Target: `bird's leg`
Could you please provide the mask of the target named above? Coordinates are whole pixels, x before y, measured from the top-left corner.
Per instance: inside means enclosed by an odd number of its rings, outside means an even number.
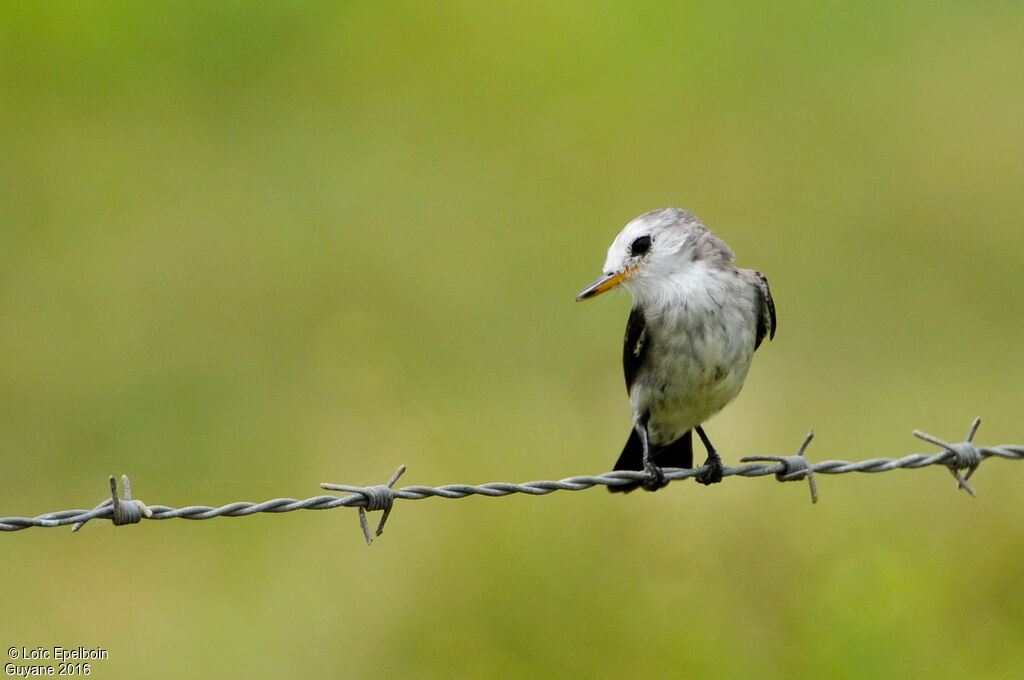
[[[696,481],[704,485],[708,485],[720,482],[723,477],[723,463],[701,426],[697,425],[695,429],[707,451],[708,455],[704,465],[708,469],[696,476]]]
[[[654,464],[650,449],[646,417],[637,422],[636,428],[641,440],[642,446],[642,458],[643,470],[647,476],[642,483],[643,488],[648,491],[655,491],[666,485],[665,477],[661,468]]]

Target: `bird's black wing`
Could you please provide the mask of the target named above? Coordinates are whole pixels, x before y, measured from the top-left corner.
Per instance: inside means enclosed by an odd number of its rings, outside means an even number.
[[[773,339],[776,328],[776,310],[766,277],[760,271],[753,271],[759,285],[758,290],[760,306],[755,338],[755,350],[757,349],[767,333],[769,339]]]
[[[644,360],[646,354],[647,338],[647,326],[645,317],[639,304],[634,304],[628,318],[625,335],[623,353],[623,365],[627,390],[627,393],[631,392],[637,373]]]

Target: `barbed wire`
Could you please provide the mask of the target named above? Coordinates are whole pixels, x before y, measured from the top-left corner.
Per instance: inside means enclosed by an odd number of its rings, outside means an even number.
[[[643,481],[646,473],[639,471],[616,471],[593,476],[577,476],[555,481],[536,481],[516,484],[500,482],[477,485],[451,484],[438,487],[414,486],[391,489],[406,469],[402,464],[386,484],[366,487],[322,483],[321,488],[350,494],[345,496],[323,495],[306,499],[280,498],[259,503],[237,502],[218,507],[202,506],[172,507],[149,505],[132,498],[129,477],[122,475],[124,497],[119,499],[115,477],[109,478],[111,496],[91,510],[65,510],[32,517],[0,517],[0,531],[17,531],[33,527],[54,527],[72,525],[73,533],[92,519],[110,519],[116,525],[133,524],[145,519],[161,520],[175,518],[202,520],[217,517],[241,517],[264,513],[280,513],[301,510],[326,510],[341,507],[357,507],[362,531],[368,544],[381,534],[395,499],[416,500],[432,497],[458,499],[473,495],[501,497],[513,494],[544,495],[558,491],[577,491],[599,486],[613,487]],[[876,473],[899,469],[918,469],[935,465],[946,466],[957,481],[957,487],[976,495],[968,480],[983,461],[992,457],[1019,460],[1024,458],[1024,446],[1010,445],[987,447],[974,445],[972,440],[981,422],[979,417],[973,422],[965,441],[950,443],[917,430],[912,433],[918,438],[941,447],[942,451],[935,454],[913,454],[900,458],[874,458],[857,462],[830,460],[812,464],[805,458],[805,452],[814,435],[810,432],[794,455],[786,456],[754,456],[741,458],[741,466],[724,468],[723,476],[759,477],[773,474],[779,482],[808,480],[813,504],[818,500],[816,474]],[[664,468],[665,482],[679,481],[699,475],[705,467],[691,469]],[[377,530],[370,532],[366,511],[383,511]]]

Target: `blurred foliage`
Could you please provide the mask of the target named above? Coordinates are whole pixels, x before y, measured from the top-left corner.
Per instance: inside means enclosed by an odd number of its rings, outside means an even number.
[[[598,273],[606,247],[625,221],[651,208],[675,204],[695,211],[735,249],[739,263],[767,273],[779,308],[779,335],[759,352],[743,395],[708,426],[728,463],[752,453],[790,453],[813,426],[812,459],[901,456],[929,448],[909,437],[914,427],[954,440],[981,414],[980,443],[1022,443],[1024,188],[1024,5],[1003,2],[579,3],[7,2],[0,6],[0,422],[4,515],[29,515],[99,502],[109,474],[131,473],[137,498],[179,506],[316,495],[318,481],[377,484],[407,462],[406,484],[542,479],[607,470],[627,435],[629,416],[618,363],[627,297],[574,305],[573,296]],[[958,491],[943,469],[820,479],[822,502],[811,508],[805,487],[751,479],[613,498],[598,490],[546,497],[398,503],[383,539],[366,549],[353,511],[89,528],[73,537],[63,530],[28,530],[0,538],[0,575],[7,586],[0,637],[10,645],[104,646],[112,656],[93,671],[103,677],[298,676],[325,670],[417,677],[715,677],[719,678],[1010,677],[1024,667],[1024,595],[1013,568],[1024,559],[1024,522],[1017,508],[1024,467],[992,460],[975,475],[978,499]]]

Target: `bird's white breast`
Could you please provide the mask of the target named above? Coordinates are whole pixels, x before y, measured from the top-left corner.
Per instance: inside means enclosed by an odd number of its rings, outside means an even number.
[[[674,441],[688,430],[702,423],[723,408],[739,393],[748,371],[754,349],[757,318],[756,301],[745,286],[738,286],[737,270],[716,277],[702,270],[699,276],[667,290],[661,290],[656,304],[643,305],[647,323],[646,356],[629,393],[635,418],[649,412],[648,431],[652,444],[666,444]]]

